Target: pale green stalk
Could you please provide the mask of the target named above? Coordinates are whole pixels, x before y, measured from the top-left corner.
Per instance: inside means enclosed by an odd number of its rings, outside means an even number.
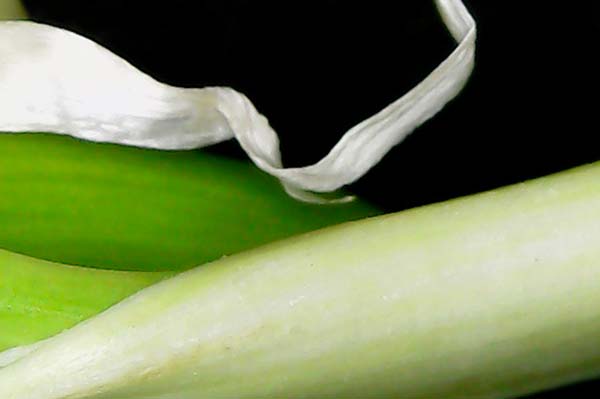
[[[293,238],[208,264],[147,288],[103,313],[41,344],[36,350],[0,370],[0,397],[4,399],[137,399],[390,397],[395,398],[487,398],[510,397],[599,375],[600,371],[600,163],[496,191],[400,213],[346,224]]]
[[[196,151],[168,152],[80,141],[69,137],[37,134],[0,135],[0,351],[52,336],[101,311],[139,290],[163,278],[165,273],[124,273],[94,270],[63,265],[42,260],[112,269],[155,270],[174,270],[187,268],[272,241],[346,221],[378,214],[376,209],[358,198],[352,203],[323,206],[295,201],[283,192],[278,181],[262,173],[249,163]],[[39,259],[19,256],[9,251],[26,254]]]

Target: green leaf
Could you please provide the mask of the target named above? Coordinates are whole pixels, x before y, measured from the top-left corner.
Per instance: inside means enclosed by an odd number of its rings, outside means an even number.
[[[344,204],[318,205],[299,202],[289,197],[276,179],[266,175],[248,162],[226,158],[199,151],[162,151],[86,142],[64,136],[33,134],[0,134],[0,248],[56,262],[120,270],[182,270],[279,239],[346,221],[359,219],[381,213],[376,208],[360,200]]]

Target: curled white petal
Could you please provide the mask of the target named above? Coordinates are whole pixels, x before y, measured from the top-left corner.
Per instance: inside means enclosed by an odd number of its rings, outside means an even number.
[[[302,200],[314,202],[321,198],[310,192],[328,192],[333,191],[360,178],[389,151],[416,128],[434,115],[462,89],[473,68],[476,30],[474,21],[460,0],[435,0],[440,12],[450,31],[459,44],[449,57],[413,89],[378,113],[350,129],[323,159],[312,165],[288,169],[282,165],[277,134],[246,96],[230,88],[214,87],[199,89],[184,89],[160,83],[96,43],[65,30],[25,21],[0,23],[0,130],[11,132],[38,131],[66,134],[88,140],[162,149],[189,149],[202,147],[235,138],[258,167],[281,180],[288,193]]]

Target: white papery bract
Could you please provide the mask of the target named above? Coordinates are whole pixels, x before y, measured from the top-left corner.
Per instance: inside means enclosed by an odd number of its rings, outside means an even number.
[[[257,166],[280,180],[291,195],[309,202],[327,201],[312,192],[331,192],[360,178],[389,151],[416,128],[434,115],[463,88],[473,68],[476,30],[474,21],[460,0],[435,0],[449,30],[459,44],[452,54],[412,90],[379,112],[349,130],[322,160],[312,165],[294,168],[283,167],[276,133],[247,97],[231,88],[217,87],[186,89],[166,85],[151,78],[108,50],[85,38],[58,28],[26,21],[0,22],[0,130],[8,132],[49,132],[69,135],[87,140],[169,150],[198,148],[235,138]]]

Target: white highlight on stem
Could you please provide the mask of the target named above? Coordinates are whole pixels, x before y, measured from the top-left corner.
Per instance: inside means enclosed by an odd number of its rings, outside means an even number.
[[[313,193],[333,191],[360,178],[389,151],[416,128],[434,115],[462,89],[473,69],[476,32],[475,22],[461,0],[435,0],[449,31],[459,44],[452,54],[412,90],[376,114],[350,129],[322,160],[312,165],[288,169],[282,165],[277,134],[245,95],[227,87],[211,87],[199,89],[184,89],[160,83],[101,46],[76,34],[50,26],[24,21],[0,22],[0,130],[10,132],[42,131],[69,135],[87,140],[161,149],[194,149],[235,138],[257,166],[280,180],[290,194],[299,199],[312,202],[325,201]]]
[[[13,348],[0,352],[0,369],[1,369],[25,357],[36,350],[44,345],[48,341],[47,340],[42,340],[30,345],[17,347]]]

